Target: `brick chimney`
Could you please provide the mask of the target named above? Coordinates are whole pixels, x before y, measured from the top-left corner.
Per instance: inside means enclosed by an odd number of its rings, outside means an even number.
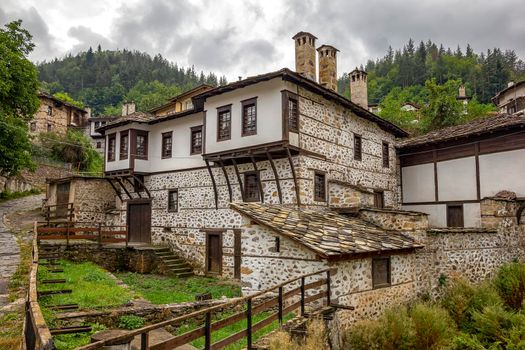
[[[321,45],[317,50],[319,57],[319,84],[327,88],[337,92],[337,53],[339,50],[332,46],[328,45]]]
[[[368,110],[368,104],[367,81],[367,74],[364,70],[360,70],[356,67],[353,71],[349,73],[350,85],[351,101],[363,108]]]
[[[295,40],[295,58],[296,72],[316,82],[316,56],[315,41],[317,38],[313,35],[307,32],[300,32],[291,38]]]
[[[136,106],[134,102],[132,101],[127,101],[123,103],[122,110],[122,116],[126,116],[135,112],[136,110]]]

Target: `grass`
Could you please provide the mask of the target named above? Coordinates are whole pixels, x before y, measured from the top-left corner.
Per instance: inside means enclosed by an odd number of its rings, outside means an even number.
[[[7,313],[0,317],[0,350],[6,350],[19,349],[21,344],[24,316],[23,308],[21,311]]]
[[[57,350],[72,350],[85,345],[89,344],[91,339],[91,335],[100,331],[106,329],[106,327],[102,325],[95,323],[89,323],[88,325],[92,326],[92,331],[88,333],[79,333],[56,335],[52,339]]]
[[[127,284],[130,288],[139,293],[146,299],[155,304],[181,303],[182,302],[195,301],[196,294],[207,293],[211,293],[213,298],[217,299],[225,296],[229,298],[241,296],[241,291],[238,285],[230,282],[217,279],[218,278],[196,276],[184,279],[173,277],[168,277],[157,275],[146,275],[128,272],[116,273],[116,276]]]
[[[13,199],[19,198],[32,195],[40,194],[42,190],[36,189],[32,189],[28,191],[17,191],[13,192],[8,190],[0,192],[0,203],[3,202]]]

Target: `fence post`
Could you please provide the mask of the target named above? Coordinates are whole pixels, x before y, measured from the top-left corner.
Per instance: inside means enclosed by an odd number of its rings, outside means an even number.
[[[331,270],[327,270],[327,290],[327,306],[330,306],[331,302],[331,288],[330,284],[331,276]]]
[[[251,350],[252,348],[252,301],[250,297],[247,301],[247,350]]]
[[[210,350],[211,348],[211,312],[207,312],[205,316],[205,345],[204,349],[206,350]]]
[[[141,350],[149,350],[149,332],[146,332],[141,334]]]
[[[129,233],[129,225],[126,225],[125,227],[126,231],[125,238],[125,244],[126,248],[128,247]]]
[[[102,244],[101,229],[101,223],[99,223],[98,226],[98,245],[100,249]]]
[[[305,312],[305,277],[301,277],[301,309],[300,307],[301,312],[301,316],[304,316]]]
[[[278,318],[279,326],[282,326],[283,318],[283,288],[281,285],[278,290]]]
[[[66,246],[68,249],[69,245],[69,241],[70,227],[70,221],[67,221],[66,226]]]

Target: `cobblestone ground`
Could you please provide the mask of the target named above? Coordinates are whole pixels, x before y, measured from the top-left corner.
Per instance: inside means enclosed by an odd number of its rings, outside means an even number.
[[[11,200],[0,204],[0,309],[8,303],[8,291],[9,279],[17,269],[20,261],[20,250],[15,236],[10,230],[5,223],[5,216],[10,213],[23,210],[31,210],[41,206],[44,195],[35,195],[27,197]]]

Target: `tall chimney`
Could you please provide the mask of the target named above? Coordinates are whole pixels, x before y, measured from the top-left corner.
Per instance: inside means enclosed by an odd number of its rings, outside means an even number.
[[[458,93],[458,96],[464,98],[462,97],[466,97],[465,85],[464,87],[464,85],[460,85]]]
[[[127,101],[123,103],[122,110],[122,116],[126,116],[135,112],[136,110],[136,106],[134,102],[132,100],[131,102]]]
[[[368,110],[368,104],[367,81],[367,72],[360,70],[356,67],[349,75],[350,79],[350,85],[351,101],[363,108]]]
[[[337,91],[337,53],[339,50],[332,46],[328,45],[321,45],[317,50],[319,54],[319,84],[325,87],[334,91]]]
[[[312,80],[316,81],[316,56],[315,41],[317,38],[313,35],[307,32],[298,32],[292,39],[296,40],[295,41],[295,58],[296,72]]]

